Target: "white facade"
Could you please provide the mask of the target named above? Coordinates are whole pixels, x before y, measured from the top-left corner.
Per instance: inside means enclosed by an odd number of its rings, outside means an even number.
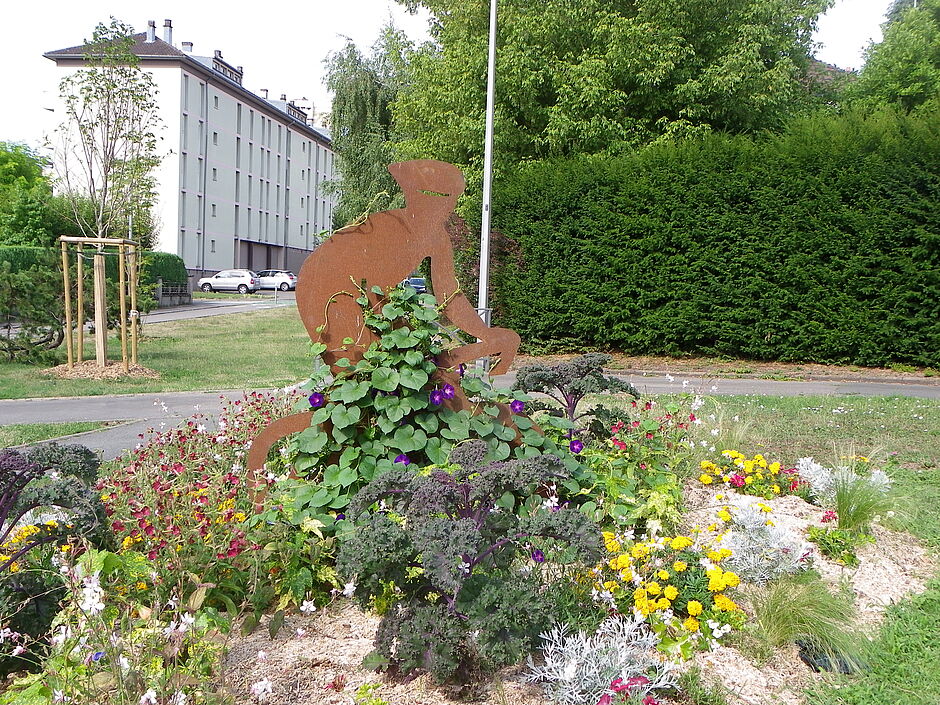
[[[156,171],[158,201],[153,212],[158,230],[156,249],[180,255],[192,275],[234,267],[258,270],[273,268],[298,269],[304,258],[319,242],[318,234],[330,228],[336,196],[323,189],[323,183],[334,178],[335,155],[326,134],[307,124],[307,114],[284,98],[276,102],[252,93],[241,86],[242,68],[229,65],[217,50],[212,58],[192,55],[192,44],[184,43],[185,52],[172,45],[172,28],[166,26],[163,40],[156,38],[153,24],[147,34],[135,35],[134,53],[140,57],[140,67],[152,73],[158,92],[157,100],[162,121],[159,148],[164,158]],[[45,54],[66,71],[81,67],[81,46]]]

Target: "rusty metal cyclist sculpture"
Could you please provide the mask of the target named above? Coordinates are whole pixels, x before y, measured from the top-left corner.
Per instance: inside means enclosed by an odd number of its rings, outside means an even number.
[[[479,341],[452,349],[438,356],[437,381],[452,384],[459,394],[447,403],[453,409],[469,408],[469,402],[460,392],[459,380],[453,371],[457,366],[485,356],[500,356],[491,373],[500,374],[508,370],[521,340],[513,330],[488,327],[459,289],[454,269],[452,244],[445,226],[466,183],[460,170],[451,164],[427,159],[392,164],[388,168],[405,195],[406,208],[375,213],[361,224],[339,230],[306,258],[300,272],[296,293],[297,310],[311,339],[327,345],[322,356],[335,374],[340,371],[335,362],[345,357],[355,364],[377,338],[364,324],[362,311],[355,299],[361,294],[354,284],[364,281],[388,290],[410,275],[426,257],[430,257],[431,277],[436,300],[447,303],[442,315],[459,328]],[[312,411],[297,413],[272,422],[253,442],[247,460],[250,473],[258,473],[275,441],[309,427]],[[501,409],[500,418],[509,424],[509,408]],[[342,344],[347,337],[357,340],[354,346]],[[379,298],[369,291],[370,300]]]

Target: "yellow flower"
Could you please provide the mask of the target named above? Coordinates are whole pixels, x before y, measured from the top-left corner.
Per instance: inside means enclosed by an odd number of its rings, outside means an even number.
[[[689,614],[693,616],[697,616],[701,614],[703,610],[703,605],[698,601],[694,600],[690,600],[687,604],[687,610]]]
[[[633,597],[634,601],[638,603],[647,599],[648,595],[645,589],[641,588],[636,588],[633,593]]]
[[[660,586],[656,581],[647,584],[646,589],[649,594],[655,596],[660,594],[661,590]]]
[[[681,561],[676,561],[673,565],[673,570],[676,572],[682,572],[686,570],[688,566],[685,562]]]
[[[621,549],[620,543],[616,540],[614,532],[602,532],[602,536],[604,541],[606,550],[610,553],[619,553]]]
[[[732,516],[726,509],[722,509],[717,512],[717,517],[723,521],[727,522],[731,520]]]
[[[713,481],[711,476],[707,474],[703,474],[701,475],[700,475],[699,479],[701,483],[707,485],[712,483]]]
[[[781,490],[779,486],[779,485],[774,484],[771,488],[774,494],[779,494]]]
[[[631,560],[629,555],[625,554],[621,554],[617,559],[618,564],[616,568],[622,570],[631,567]]]
[[[714,568],[705,572],[709,580],[708,585],[708,590],[711,592],[721,592],[724,588],[723,571],[719,568]]]
[[[693,617],[688,617],[683,623],[683,627],[688,631],[693,633],[699,631],[699,622]]]
[[[732,552],[730,549],[722,547],[724,548],[719,549],[719,555],[721,559],[723,559],[732,556]],[[719,537],[720,540],[723,536]]]
[[[664,588],[663,593],[664,597],[670,600],[674,601],[678,595],[678,590],[675,586],[669,585]]]
[[[683,536],[677,536],[671,540],[670,545],[673,550],[680,551],[684,549],[693,545],[693,541],[687,537]]]
[[[246,515],[242,512],[236,512],[233,516],[233,521],[239,523],[244,522],[246,519]]]
[[[754,480],[754,476],[753,475],[749,475],[745,477],[745,485],[749,485],[753,484]]]
[[[657,573],[657,577],[662,580],[668,580],[670,576],[670,573],[666,570],[661,569]]]
[[[738,575],[730,571],[726,571],[723,575],[723,582],[726,587],[735,587],[740,584],[740,579]]]
[[[720,594],[713,597],[716,608],[721,611],[725,611],[729,612],[738,609],[738,607],[735,602],[726,596]]]
[[[617,588],[619,584],[615,581],[606,581],[603,585],[606,590],[610,590],[611,591]]]
[[[745,474],[749,474],[753,472],[755,463],[752,461],[746,461],[743,463]]]
[[[639,559],[644,557],[649,554],[649,549],[647,545],[642,543],[636,543],[631,549],[631,554],[635,559]]]
[[[779,462],[775,462],[770,465],[768,469],[771,474],[777,474],[781,471],[781,466]]]
[[[620,570],[620,576],[622,580],[626,583],[632,580],[633,575],[631,570],[627,569]]]
[[[616,556],[608,560],[608,565],[611,570],[617,570],[619,565],[619,557]]]
[[[664,597],[659,599],[656,603],[656,608],[660,610],[665,610],[670,608],[672,603],[669,599]]]
[[[134,545],[134,540],[131,536],[127,536],[122,540],[121,547],[124,550],[130,549]]]
[[[147,583],[143,581],[138,581],[135,586],[138,591],[142,591],[147,589]]]

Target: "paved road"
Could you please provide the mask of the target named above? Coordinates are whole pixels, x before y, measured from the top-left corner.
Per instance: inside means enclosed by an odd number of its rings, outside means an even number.
[[[161,425],[173,426],[198,411],[212,418],[220,411],[220,397],[239,398],[241,391],[187,392],[48,399],[0,400],[0,425],[22,423],[61,422],[86,420],[125,421],[122,425],[78,435],[74,440],[102,452],[105,458],[115,457],[138,442],[138,435]],[[645,393],[675,393],[685,391],[721,395],[758,394],[783,396],[818,395],[909,396],[940,400],[940,384],[914,384],[895,382],[855,381],[784,381],[753,379],[708,379],[700,377],[677,377],[671,381],[662,375],[648,376],[635,374],[623,376]],[[496,386],[505,388],[510,387],[515,377],[514,372],[496,378]]]
[[[277,292],[276,296],[272,293],[265,293],[265,299],[243,299],[234,297],[221,299],[194,299],[192,304],[157,309],[141,317],[143,323],[155,323],[253,311],[279,307],[296,305],[294,292]]]

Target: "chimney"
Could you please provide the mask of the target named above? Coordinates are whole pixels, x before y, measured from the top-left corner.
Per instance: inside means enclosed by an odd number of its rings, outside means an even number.
[[[280,96],[280,100],[282,101],[286,101],[287,99],[286,94],[281,94]]]
[[[172,37],[172,23],[170,19],[165,19],[164,24],[164,33],[163,38],[164,42],[171,45],[173,44]]]
[[[269,99],[268,98],[268,89],[264,88],[259,90],[265,100]]]
[[[238,72],[239,73],[243,73],[243,66],[237,66],[236,68]]]
[[[218,59],[222,59],[222,52],[219,50],[214,50],[214,58]]]
[[[188,53],[192,53],[193,49],[193,42],[187,42],[189,41],[185,42],[182,42],[182,48],[184,52]]]
[[[148,21],[148,25],[146,41],[148,43],[152,43],[156,41],[156,25],[154,20]]]

